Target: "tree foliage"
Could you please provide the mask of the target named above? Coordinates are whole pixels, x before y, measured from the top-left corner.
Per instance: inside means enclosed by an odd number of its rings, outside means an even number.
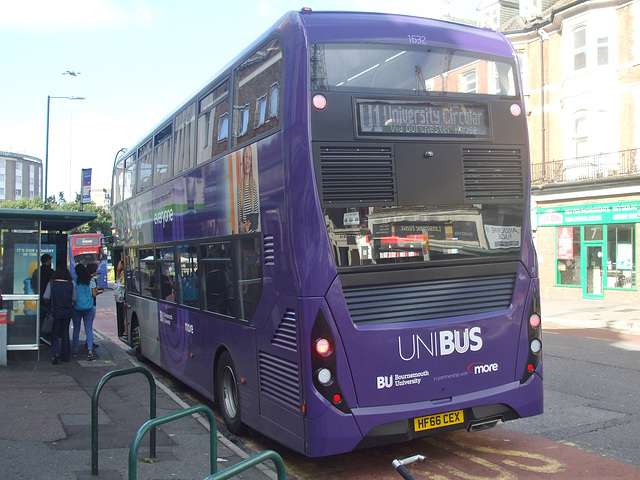
[[[84,210],[96,213],[97,217],[96,219],[73,230],[69,233],[101,233],[107,236],[111,234],[111,229],[112,217],[110,212],[105,210],[103,206],[98,206],[93,202],[81,206],[79,195],[74,202],[64,202],[56,203],[54,197],[50,197],[47,208],[53,210],[76,211]],[[44,209],[44,201],[37,197],[32,199],[10,200],[0,201],[0,208],[28,209],[39,210]]]

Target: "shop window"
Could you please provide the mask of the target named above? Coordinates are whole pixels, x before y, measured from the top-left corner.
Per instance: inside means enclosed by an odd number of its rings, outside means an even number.
[[[634,225],[622,225],[608,225],[607,230],[607,287],[613,288],[636,289],[636,278]]]
[[[580,227],[559,227],[557,230],[557,283],[561,285],[568,285],[581,286],[581,238]]]

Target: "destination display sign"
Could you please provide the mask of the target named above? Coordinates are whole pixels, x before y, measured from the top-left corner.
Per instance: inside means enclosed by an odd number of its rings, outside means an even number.
[[[432,136],[486,138],[490,138],[490,124],[488,106],[455,102],[438,103],[432,102],[401,102],[357,99],[356,104],[358,131],[358,135],[403,136]]]

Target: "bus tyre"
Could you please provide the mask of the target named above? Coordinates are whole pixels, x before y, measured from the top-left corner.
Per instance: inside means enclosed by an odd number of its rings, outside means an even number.
[[[244,434],[245,428],[241,421],[241,417],[238,388],[235,371],[231,357],[226,350],[220,357],[217,364],[216,373],[216,382],[217,398],[225,424],[230,432],[236,435]]]
[[[146,360],[142,353],[140,339],[140,326],[136,322],[131,330],[131,345],[134,349],[137,360],[144,362]]]

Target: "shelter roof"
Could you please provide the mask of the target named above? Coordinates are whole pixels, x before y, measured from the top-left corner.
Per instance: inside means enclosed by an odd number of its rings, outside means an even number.
[[[0,208],[0,228],[5,229],[22,229],[37,228],[37,221],[41,222],[41,230],[58,231],[68,231],[91,221],[97,218],[96,213],[87,211],[43,210]]]

